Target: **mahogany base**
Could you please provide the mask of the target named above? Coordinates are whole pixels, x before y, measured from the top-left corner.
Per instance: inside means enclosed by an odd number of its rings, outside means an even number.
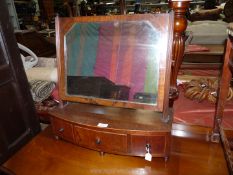
[[[80,146],[98,151],[103,152],[125,155],[138,156],[145,156],[148,150],[153,157],[165,157],[167,161],[170,149],[171,123],[165,123],[161,121],[162,113],[153,111],[120,108],[106,107],[87,104],[71,103],[62,108],[57,108],[49,113],[52,115],[51,122],[55,136]],[[109,125],[104,128],[103,124]]]

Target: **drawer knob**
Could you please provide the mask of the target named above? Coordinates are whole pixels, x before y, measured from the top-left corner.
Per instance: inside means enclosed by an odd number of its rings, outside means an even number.
[[[96,144],[99,145],[101,144],[101,142],[100,138],[96,138]]]
[[[149,153],[150,153],[151,147],[151,146],[148,142],[146,145],[146,152]]]
[[[64,128],[61,128],[57,131],[61,132],[64,132]]]

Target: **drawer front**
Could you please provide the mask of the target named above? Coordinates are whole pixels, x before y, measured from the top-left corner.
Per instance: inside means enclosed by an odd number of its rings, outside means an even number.
[[[73,125],[67,122],[60,119],[59,119],[52,117],[51,123],[52,122],[53,131],[55,134],[56,135],[64,139],[65,140],[69,141],[73,143],[74,143],[74,136],[73,129]]]
[[[92,149],[105,152],[120,153],[126,153],[127,151],[127,135],[125,134],[112,133],[112,132],[99,131],[81,127],[75,125],[74,130],[76,141],[78,145],[86,147]]]
[[[166,145],[168,144],[166,142],[168,141],[166,135],[150,136],[135,135],[131,135],[131,153],[132,155],[141,156],[145,156],[146,152],[146,145],[149,145],[150,149],[150,153],[154,156],[158,156],[162,155],[162,156],[166,154],[167,149]]]

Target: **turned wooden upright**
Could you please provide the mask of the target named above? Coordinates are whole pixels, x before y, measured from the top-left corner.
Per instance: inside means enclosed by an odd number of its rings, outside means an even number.
[[[174,12],[174,34],[173,45],[173,49],[172,54],[173,52],[172,58],[171,79],[170,83],[169,100],[169,106],[172,107],[173,105],[174,100],[178,98],[179,93],[177,87],[177,77],[180,66],[183,60],[185,46],[184,35],[187,25],[187,20],[185,16],[186,11],[187,12],[191,0],[179,0],[181,1],[176,0],[172,0],[168,2],[170,7]]]

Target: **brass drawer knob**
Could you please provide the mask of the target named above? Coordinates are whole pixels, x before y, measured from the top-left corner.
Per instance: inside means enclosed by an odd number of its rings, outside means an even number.
[[[101,142],[100,138],[96,138],[96,144],[99,145],[101,144]]]
[[[64,132],[64,128],[61,128],[57,131],[61,132]]]

